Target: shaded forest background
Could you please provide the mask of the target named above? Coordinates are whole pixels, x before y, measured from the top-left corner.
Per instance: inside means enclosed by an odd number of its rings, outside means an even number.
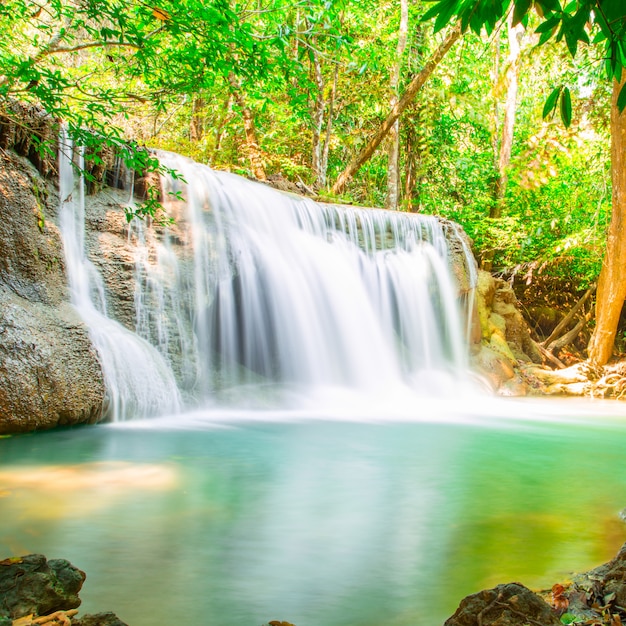
[[[159,0],[158,4],[133,0],[6,0],[0,8],[0,105],[8,116],[14,99],[33,103],[66,120],[74,130],[91,128],[99,139],[119,147],[129,139],[142,146],[173,150],[210,165],[262,180],[288,181],[323,200],[441,215],[461,223],[472,240],[477,258],[495,274],[513,280],[539,339],[545,339],[561,312],[571,307],[599,276],[611,211],[610,139],[611,84],[605,78],[602,54],[593,46],[580,46],[573,60],[566,41],[540,41],[542,17],[532,10],[522,24],[513,25],[510,12],[480,36],[468,31],[453,42],[377,149],[340,191],[335,183],[350,162],[362,150],[414,79],[450,35],[445,29],[434,35],[432,22],[422,20],[434,3],[421,0],[247,1]],[[543,113],[556,87],[561,95],[553,110]],[[621,329],[616,339],[617,352],[626,351],[625,337]],[[581,335],[579,349],[585,348],[594,320],[589,320],[588,332]],[[140,153],[131,152],[128,161],[141,160]]]

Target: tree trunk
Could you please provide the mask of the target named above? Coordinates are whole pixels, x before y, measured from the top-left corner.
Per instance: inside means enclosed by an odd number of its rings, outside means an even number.
[[[417,93],[429,78],[441,60],[452,46],[459,38],[461,34],[461,24],[456,24],[449,33],[441,45],[437,48],[423,68],[412,80],[401,98],[391,110],[385,120],[367,144],[340,175],[332,189],[332,193],[337,194],[342,193],[347,183],[365,162],[369,160],[409,103],[414,99]]]
[[[205,125],[204,112],[205,102],[203,96],[194,96],[192,104],[192,113],[190,125],[190,141],[197,142],[201,141],[204,135],[204,129]]]
[[[327,177],[330,142],[332,134],[332,130],[335,111],[335,102],[339,70],[339,63],[335,63],[335,67],[331,92],[328,103],[328,111],[326,125],[326,130],[323,145],[318,182],[321,187],[325,187]]]
[[[620,113],[616,103],[621,88],[626,82],[626,71],[622,70],[621,81],[614,81],[611,110],[611,162],[612,184],[612,212],[604,258],[598,282],[596,306],[596,326],[589,344],[589,358],[592,363],[599,366],[605,365],[611,357],[620,316],[626,294],[626,216],[626,111]]]
[[[413,202],[416,164],[415,149],[414,145],[415,141],[415,134],[412,127],[410,125],[406,132],[405,163],[404,197],[406,204],[406,210],[413,213]]]
[[[222,143],[226,130],[228,124],[233,116],[233,96],[232,92],[229,92],[227,101],[224,109],[224,113],[219,120],[215,133],[215,152],[218,153],[221,149]]]
[[[326,102],[324,98],[324,93],[325,83],[319,58],[319,56],[315,50],[309,50],[310,58],[314,73],[315,82],[317,90],[313,109],[312,150],[312,169],[316,180],[319,184],[322,165],[322,155],[323,147],[321,137],[324,119],[324,114],[326,107]]]
[[[399,118],[394,123],[389,132],[386,205],[386,209],[397,210],[398,206],[399,184]],[[390,100],[390,106],[392,110],[398,101],[398,89],[404,51],[406,47],[408,26],[408,0],[401,0],[401,12],[395,63],[391,73],[390,86],[391,95]]]
[[[493,153],[494,170],[498,170],[500,147],[500,104],[499,83],[501,55],[501,37],[496,37],[494,43],[495,47],[494,54],[494,59],[491,77],[492,81],[493,101],[493,114],[491,142]],[[495,196],[495,187],[494,189],[494,198]]]
[[[256,133],[254,118],[252,112],[248,106],[242,90],[242,86],[240,81],[235,75],[231,73],[228,78],[233,96],[242,114],[246,139],[247,156],[250,162],[253,175],[259,180],[267,180],[263,159]]]
[[[506,87],[506,96],[504,116],[498,161],[498,178],[496,182],[495,201],[490,210],[490,218],[500,218],[502,213],[504,197],[508,180],[508,168],[510,164],[514,131],[519,72],[520,68],[520,41],[524,30],[522,25],[512,26],[512,11],[508,23],[509,56],[505,79]]]
[[[520,42],[525,28],[520,24],[513,26],[512,21],[513,15],[511,11],[507,24],[509,51],[504,79],[506,90],[503,118],[501,128],[499,122],[499,109],[497,92],[498,74],[500,62],[500,47],[498,42],[495,52],[494,71],[494,90],[496,94],[494,101],[494,135],[492,143],[494,151],[494,157],[497,173],[493,188],[493,201],[489,208],[489,218],[499,219],[503,216],[504,200],[508,178],[508,170],[511,158],[514,131],[520,62]],[[495,249],[487,249],[481,256],[480,262],[481,268],[487,271],[491,271],[495,254]]]

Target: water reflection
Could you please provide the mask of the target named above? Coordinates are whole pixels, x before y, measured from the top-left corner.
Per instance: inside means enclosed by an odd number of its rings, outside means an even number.
[[[508,422],[505,427],[436,423],[369,424],[309,421],[297,423],[247,423],[242,420],[219,427],[185,430],[97,427],[0,440],[0,556],[34,552],[69,559],[87,572],[83,611],[114,610],[132,626],[150,626],[158,615],[191,617],[201,623],[241,626],[279,618],[302,624],[361,626],[442,623],[465,594],[496,583],[517,580],[533,587],[552,584],[568,571],[584,569],[611,558],[626,536],[616,513],[626,505],[626,468],[622,462],[626,446],[621,422],[557,424]]]

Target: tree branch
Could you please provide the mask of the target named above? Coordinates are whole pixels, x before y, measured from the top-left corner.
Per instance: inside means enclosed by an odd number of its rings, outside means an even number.
[[[339,194],[343,192],[347,183],[365,162],[369,160],[402,113],[431,75],[441,60],[452,46],[459,38],[461,34],[461,26],[458,22],[448,34],[442,43],[433,53],[423,68],[412,80],[401,98],[391,109],[386,119],[365,146],[341,174],[332,188],[332,193]]]
[[[33,63],[38,61],[42,58],[55,54],[70,53],[86,49],[101,47],[127,47],[135,49],[141,49],[141,46],[128,42],[124,42],[112,41],[108,42],[93,42],[82,44],[72,47],[53,47],[39,52],[32,60]]]
[[[547,339],[540,343],[543,346],[547,346],[550,350],[550,344],[557,338],[558,338],[562,331],[566,329],[573,319],[576,314],[589,298],[592,296],[596,289],[596,284],[593,284],[579,300],[561,322],[559,322]]]

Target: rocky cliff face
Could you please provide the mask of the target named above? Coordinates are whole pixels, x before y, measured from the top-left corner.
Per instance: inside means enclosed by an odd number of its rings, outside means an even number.
[[[482,376],[487,385],[494,391],[501,395],[525,395],[531,391],[519,370],[519,363],[541,363],[542,359],[535,344],[531,338],[529,329],[519,309],[519,303],[510,285],[505,281],[494,277],[482,269],[478,274],[478,282],[475,295],[475,313],[472,337],[472,365]]]
[[[70,304],[65,276],[62,245],[58,229],[55,223],[58,198],[53,186],[43,179],[28,161],[8,151],[0,151],[0,433],[15,433],[81,423],[93,423],[101,417],[104,391],[101,369],[84,325]]]

